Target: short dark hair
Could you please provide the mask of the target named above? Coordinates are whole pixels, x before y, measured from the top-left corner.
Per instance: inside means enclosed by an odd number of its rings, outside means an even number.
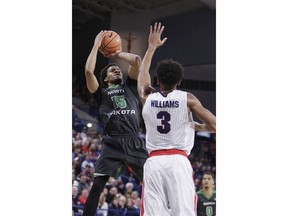
[[[182,80],[184,68],[183,67],[179,62],[175,61],[172,59],[166,59],[159,62],[158,63],[156,68],[156,72],[158,80],[158,81],[166,87],[169,88],[171,88],[180,81]]]
[[[109,67],[114,66],[118,66],[114,63],[111,63],[109,64],[102,69],[100,73],[100,84],[105,88],[109,87],[108,86],[106,82],[104,80],[107,76],[107,72]]]
[[[212,176],[212,177],[215,182],[215,175],[211,172],[207,171],[203,173],[202,180],[205,174],[208,175]]]

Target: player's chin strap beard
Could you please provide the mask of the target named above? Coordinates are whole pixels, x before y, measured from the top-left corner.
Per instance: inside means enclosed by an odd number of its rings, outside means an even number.
[[[118,78],[119,79],[115,79],[110,83],[116,85],[118,84],[121,84],[122,83],[122,79]]]

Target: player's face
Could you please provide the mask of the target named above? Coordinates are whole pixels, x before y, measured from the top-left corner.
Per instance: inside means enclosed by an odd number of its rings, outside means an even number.
[[[104,79],[107,79],[107,82],[113,84],[119,84],[121,83],[123,79],[123,75],[119,67],[117,66],[111,66],[110,68],[109,66],[107,73],[107,77]]]
[[[202,183],[203,187],[205,188],[209,188],[214,186],[214,181],[211,175],[204,174],[206,175],[203,176]]]

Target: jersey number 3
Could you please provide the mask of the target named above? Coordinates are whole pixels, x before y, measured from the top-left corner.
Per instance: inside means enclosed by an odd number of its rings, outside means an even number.
[[[159,133],[166,134],[171,130],[171,126],[169,122],[171,119],[171,118],[170,114],[166,111],[159,111],[161,112],[157,113],[157,119],[161,119],[161,125],[159,126],[157,126],[157,130]]]

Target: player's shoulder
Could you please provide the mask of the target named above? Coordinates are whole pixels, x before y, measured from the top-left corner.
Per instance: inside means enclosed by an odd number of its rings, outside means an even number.
[[[174,93],[183,94],[187,94],[188,92],[183,90],[177,89],[173,90]]]
[[[203,190],[202,189],[196,192],[198,194],[196,195],[200,195],[204,194]]]
[[[187,92],[187,97],[192,99],[196,97],[195,96],[193,93],[189,92]]]
[[[182,90],[177,89],[175,90],[174,90],[170,93],[168,94],[172,96],[170,97],[177,97],[184,98],[185,97],[186,99],[187,92]]]

